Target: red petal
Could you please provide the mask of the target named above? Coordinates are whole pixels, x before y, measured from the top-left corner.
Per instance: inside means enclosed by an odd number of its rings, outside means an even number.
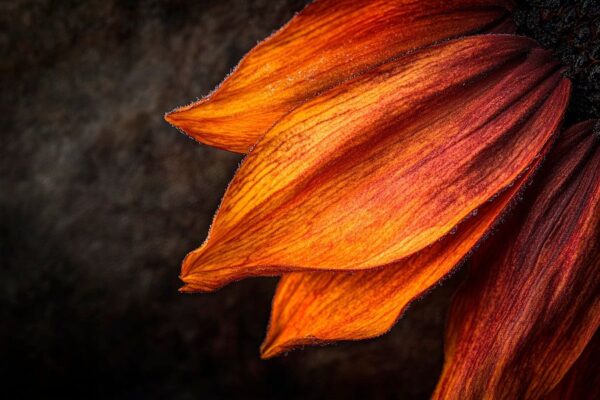
[[[552,138],[568,101],[570,85],[544,51],[530,48],[534,42],[520,37],[488,35],[461,39],[419,51],[399,63],[386,64],[342,85],[303,105],[284,118],[264,136],[243,163],[226,193],[207,240],[201,248],[189,254],[184,262],[182,274],[188,290],[213,290],[235,279],[298,270],[348,270],[367,269],[398,261],[434,243],[449,232],[461,221],[516,179],[536,158]]]
[[[527,200],[502,231],[474,260],[471,275],[454,300],[447,331],[445,368],[434,397],[471,399],[490,398],[543,398],[557,385],[579,356],[600,325],[600,204],[600,137],[592,132],[592,121],[575,126],[563,135],[551,153],[534,185],[525,195]]]
[[[563,400],[567,399],[586,400],[595,400],[600,399],[600,331],[597,331],[594,337],[563,379],[545,400]]]
[[[381,64],[389,59],[442,40],[461,36],[491,27],[505,20],[508,14],[506,0],[458,0],[442,2],[435,0],[319,0],[309,5],[283,28],[249,52],[236,69],[212,94],[200,101],[167,114],[168,121],[196,139],[207,144],[242,153],[246,153],[270,127],[288,112],[309,99],[343,81]]]

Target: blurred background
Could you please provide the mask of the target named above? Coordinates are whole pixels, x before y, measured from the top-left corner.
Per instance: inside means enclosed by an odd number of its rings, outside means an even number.
[[[458,279],[453,277],[414,305],[388,335],[377,339],[301,350],[271,361],[260,361],[258,349],[266,329],[276,279],[254,279],[235,283],[213,294],[185,295],[177,293],[180,262],[186,253],[202,243],[219,200],[242,157],[197,144],[163,122],[163,113],[207,94],[233,68],[245,52],[305,6],[306,0],[85,1],[18,0],[0,2],[1,89],[0,198],[0,377],[3,394],[14,392],[21,399],[30,395],[122,399],[327,398],[424,399],[431,393],[441,369],[444,314]]]

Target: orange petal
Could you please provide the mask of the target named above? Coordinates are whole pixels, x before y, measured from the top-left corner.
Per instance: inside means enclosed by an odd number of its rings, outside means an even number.
[[[600,399],[600,332],[598,330],[586,348],[566,375],[545,400],[563,400],[567,399],[586,400],[595,400]]]
[[[506,20],[511,2],[499,0],[459,0],[442,2],[435,0],[319,0],[309,5],[283,28],[249,52],[236,69],[214,92],[200,101],[166,114],[166,120],[201,142],[236,152],[246,153],[271,126],[287,113],[308,99],[391,58],[438,41],[492,28]]]
[[[509,189],[503,193],[494,201],[483,206],[476,217],[471,218],[458,228],[456,233],[445,238],[413,256],[394,264],[379,269],[354,272],[300,272],[285,274],[281,279],[274,298],[271,319],[266,339],[261,347],[262,358],[269,358],[302,345],[324,343],[342,340],[358,340],[382,335],[390,329],[402,314],[407,305],[445,277],[473,248],[499,218],[536,169],[534,166]]]
[[[592,132],[592,122],[576,126],[565,133],[550,154],[540,175],[525,196],[526,200],[496,238],[475,257],[470,277],[455,298],[451,311],[446,341],[446,362],[434,398],[446,399],[515,398],[524,399],[543,398],[557,385],[582,352],[600,324],[600,217],[600,137]]]
[[[187,291],[209,291],[243,277],[302,270],[352,270],[372,268],[398,261],[434,243],[449,232],[461,221],[512,182],[533,162],[554,135],[568,100],[570,85],[544,51],[531,48],[533,41],[515,36],[489,35],[460,39],[414,53],[401,64],[390,63],[373,70],[306,103],[285,117],[263,137],[242,164],[226,193],[205,244],[184,259],[182,275]]]

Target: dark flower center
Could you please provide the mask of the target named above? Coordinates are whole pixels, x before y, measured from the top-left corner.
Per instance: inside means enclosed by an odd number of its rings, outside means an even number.
[[[600,118],[600,0],[520,0],[514,15],[515,21],[518,27],[518,33],[535,39],[544,47],[553,51],[556,57],[560,59],[567,69],[565,74],[573,80],[573,93],[567,117],[567,123],[572,123],[591,118]]]

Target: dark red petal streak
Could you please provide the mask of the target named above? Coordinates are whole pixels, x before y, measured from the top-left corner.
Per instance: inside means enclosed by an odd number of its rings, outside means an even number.
[[[567,399],[584,400],[595,400],[600,399],[600,331],[597,331],[593,338],[588,344],[584,351],[562,380],[554,389],[548,397],[543,400],[563,400]]]
[[[551,152],[533,186],[525,194],[526,200],[498,235],[474,258],[471,275],[453,302],[447,331],[445,368],[434,398],[479,399],[483,398],[538,399],[548,395],[563,378],[583,351],[600,324],[600,189],[600,137],[592,132],[592,121],[574,127],[562,135],[557,145]]]

